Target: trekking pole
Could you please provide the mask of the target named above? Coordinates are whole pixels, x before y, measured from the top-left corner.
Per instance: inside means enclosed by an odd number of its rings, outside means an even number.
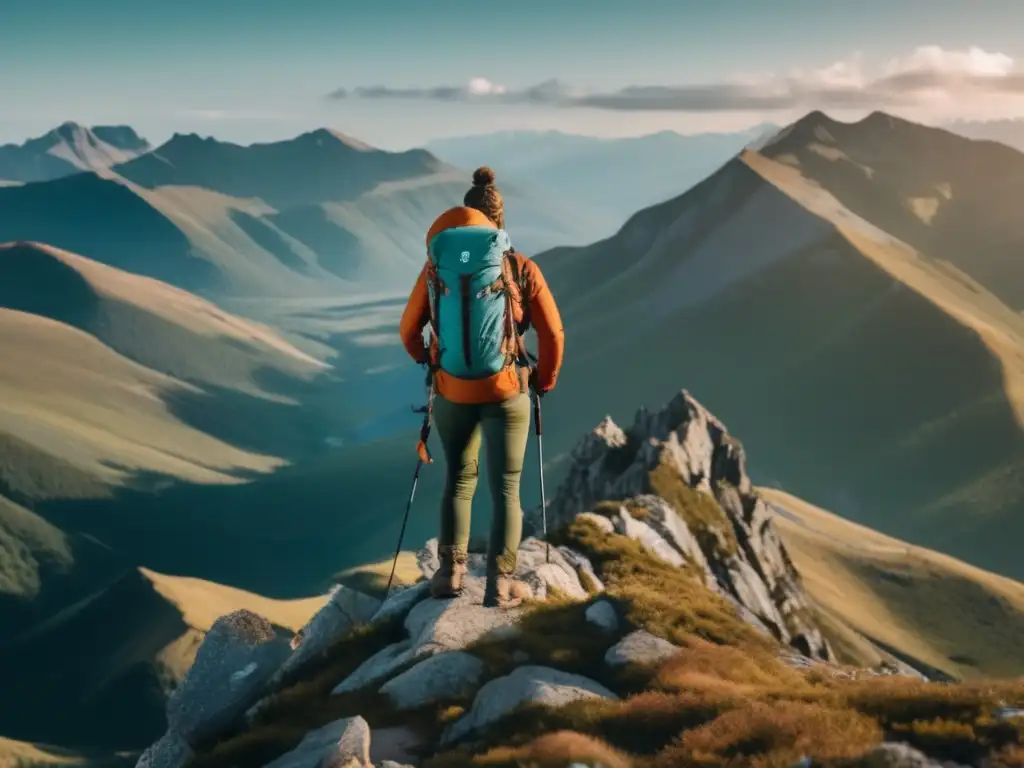
[[[431,417],[433,392],[431,375],[428,370],[428,381],[430,386],[427,405],[420,408],[413,408],[414,412],[423,413],[424,417],[420,432],[420,439],[417,445],[417,453],[418,457],[411,488],[405,511],[391,571],[386,588],[385,601],[389,598],[394,577],[396,572],[398,559],[400,555],[408,520],[418,484],[419,475],[423,465],[434,463],[426,447],[431,428]]]
[[[550,564],[550,545],[547,534],[546,495],[545,490],[542,427],[541,394],[535,390],[534,393],[534,405],[535,427],[537,439],[538,451],[538,462],[542,511],[542,515],[543,535],[545,540],[546,552],[546,562]]]

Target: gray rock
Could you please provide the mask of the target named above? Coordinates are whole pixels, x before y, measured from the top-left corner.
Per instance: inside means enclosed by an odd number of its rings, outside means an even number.
[[[725,561],[729,582],[741,605],[747,608],[757,616],[766,619],[779,628],[783,642],[788,642],[788,634],[785,630],[784,623],[777,607],[768,592],[767,586],[748,562],[738,557],[732,557]]]
[[[288,675],[297,672],[352,629],[368,622],[380,609],[382,601],[340,584],[332,591],[329,601],[300,631],[299,635],[301,639],[299,645],[274,677],[272,684],[278,682]]]
[[[378,768],[415,768],[412,765],[399,763],[391,760],[383,760],[378,764]]]
[[[168,729],[178,733],[192,745],[217,735],[243,717],[245,712],[259,700],[268,682],[290,654],[288,643],[277,636],[268,620],[248,611],[241,610],[219,618],[207,633],[185,678],[169,699],[167,709]]]
[[[416,603],[406,615],[404,624],[409,639],[384,648],[362,664],[333,690],[334,694],[356,691],[385,681],[401,669],[435,654],[460,650],[485,637],[492,639],[509,639],[520,631],[514,624],[520,611],[516,609],[504,611],[483,607],[482,602],[485,582],[481,577],[467,576],[463,594],[453,600],[437,600],[429,598]]]
[[[605,663],[612,668],[629,664],[648,665],[657,665],[678,653],[680,649],[676,646],[643,630],[638,630],[628,635],[607,651],[605,657]]]
[[[429,599],[417,604],[405,618],[405,627],[412,641],[412,653],[416,658],[441,652],[459,650],[496,631],[514,624],[521,610],[515,609],[504,611],[482,606],[485,583],[484,579],[469,575],[465,580],[463,594],[452,600],[439,600]]]
[[[669,503],[657,496],[651,495],[642,495],[631,499],[632,503],[646,509],[649,514],[648,523],[657,533],[683,556],[687,562],[705,573],[708,581],[715,582],[715,577],[696,538],[674,508]]]
[[[168,731],[164,736],[144,751],[136,763],[136,768],[183,768],[192,758],[194,753],[190,746],[178,732]]]
[[[877,746],[861,757],[846,764],[851,768],[955,768],[956,764],[952,763],[940,763],[932,760],[921,752],[906,744],[901,743],[887,742]]]
[[[524,666],[516,669],[510,675],[492,680],[480,689],[469,712],[453,724],[442,734],[441,745],[446,746],[462,740],[479,729],[494,723],[521,705],[530,703],[551,707],[563,706],[583,698],[600,697],[616,699],[615,694],[599,684],[584,677],[541,666]]]
[[[1004,706],[999,708],[994,711],[994,716],[999,720],[1006,721],[1024,718],[1024,709]]]
[[[389,678],[395,671],[409,663],[412,659],[412,643],[408,639],[385,647],[358,666],[355,670],[332,690],[332,695],[353,692],[369,687]]]
[[[377,624],[386,622],[395,619],[402,619],[419,602],[427,598],[429,594],[429,583],[425,581],[399,589],[395,589],[389,598],[385,600],[379,609],[370,619],[370,623]]]
[[[592,564],[589,559],[580,553],[573,550],[565,546],[560,546],[559,550],[565,558],[567,562],[575,568],[581,585],[586,589],[582,576],[584,574],[588,577],[592,587],[598,592],[605,592],[605,586],[602,581],[598,576]],[[607,518],[600,518],[610,523]]]
[[[610,632],[618,628],[619,620],[613,605],[608,600],[601,600],[588,607],[585,613],[586,620],[604,630]]]
[[[453,698],[471,693],[475,688],[484,670],[483,662],[468,653],[456,651],[436,655],[428,658],[390,680],[380,689],[380,693],[388,696],[395,708],[400,710],[414,709],[432,702]]]
[[[819,627],[814,625],[810,601],[774,527],[772,509],[757,496],[746,471],[746,457],[742,445],[728,434],[725,426],[684,390],[659,411],[638,410],[628,435],[608,418],[574,447],[566,477],[548,506],[550,530],[558,531],[601,502],[625,499],[646,507],[651,513],[640,528],[620,513],[613,517],[614,530],[631,536],[662,560],[678,565],[683,560],[702,570],[706,585],[717,585],[732,595],[772,633],[807,655],[826,660],[833,654]],[[719,548],[690,529],[670,504],[651,495],[650,471],[661,465],[677,473],[681,482],[716,499],[740,546],[734,563],[726,563]],[[532,509],[527,515],[526,530],[537,530],[537,513]],[[607,532],[609,522],[600,523],[598,516],[585,516]]]
[[[572,598],[582,600],[589,596],[580,581],[575,564],[560,548],[548,545],[542,540],[530,537],[523,541],[519,547],[515,577],[530,586],[536,599],[546,599],[549,587],[553,587]]]
[[[370,754],[371,762],[379,768],[387,764],[403,766],[420,762],[417,756],[425,750],[424,738],[422,733],[407,725],[398,725],[373,729],[371,735]]]
[[[371,732],[368,723],[361,717],[340,719],[307,734],[295,749],[266,765],[265,768],[372,768],[369,757]]]
[[[590,512],[581,512],[576,517],[578,520],[590,522],[604,532],[610,534],[615,532],[614,524],[606,517],[602,515]]]
[[[652,528],[644,522],[633,518],[623,506],[612,519],[616,532],[635,540],[648,552],[671,565],[682,567],[687,563],[681,554],[667,542]]]

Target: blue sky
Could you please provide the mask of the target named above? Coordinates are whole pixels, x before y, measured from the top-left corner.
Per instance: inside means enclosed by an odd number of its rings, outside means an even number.
[[[282,138],[325,124],[386,148],[404,148],[438,137],[508,129],[558,129],[597,135],[635,135],[668,128],[684,132],[739,129],[764,120],[782,123],[807,110],[820,95],[834,113],[866,111],[874,104],[921,120],[1024,114],[1019,63],[1024,63],[1024,4],[1013,0],[887,0],[717,0],[513,0],[472,3],[443,0],[235,0],[46,0],[0,0],[0,141],[20,141],[68,119],[90,124],[129,123],[157,143],[176,131],[197,132],[244,143]],[[876,85],[887,73],[918,75],[930,72],[928,97]],[[442,100],[431,95],[436,88],[463,87],[473,78],[502,87],[482,95],[465,92]],[[554,97],[534,98],[527,89],[554,79],[561,83]],[[685,91],[653,92],[615,94],[633,85]],[[786,92],[768,106],[750,94],[779,93]],[[343,100],[326,97],[340,88],[349,93]]]

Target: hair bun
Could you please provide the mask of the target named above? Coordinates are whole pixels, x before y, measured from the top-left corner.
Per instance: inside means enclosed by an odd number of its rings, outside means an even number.
[[[495,185],[496,173],[490,168],[485,166],[486,167],[481,167],[474,171],[472,179],[474,186],[483,187]]]

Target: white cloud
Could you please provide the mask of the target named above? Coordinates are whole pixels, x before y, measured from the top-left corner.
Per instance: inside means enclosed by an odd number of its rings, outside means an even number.
[[[948,50],[931,44],[871,68],[860,53],[816,69],[762,74],[703,84],[630,86],[609,92],[584,92],[553,79],[522,90],[510,90],[482,77],[472,79],[467,85],[396,89],[384,85],[337,90],[329,96],[334,99],[407,99],[488,103],[515,103],[618,111],[700,113],[725,112],[778,112],[816,108],[842,110],[884,109],[889,108],[926,109],[944,105],[967,109],[997,100],[1014,99],[1016,105],[1024,95],[1024,72],[1010,56],[973,47],[961,50]]]

